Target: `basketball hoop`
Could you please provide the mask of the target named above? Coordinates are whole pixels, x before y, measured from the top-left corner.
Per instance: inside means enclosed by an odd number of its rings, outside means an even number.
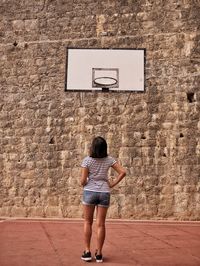
[[[94,84],[99,87],[106,88],[108,88],[117,84],[118,83],[117,79],[116,79],[112,77],[108,77],[104,76],[106,77],[98,77],[94,79]]]

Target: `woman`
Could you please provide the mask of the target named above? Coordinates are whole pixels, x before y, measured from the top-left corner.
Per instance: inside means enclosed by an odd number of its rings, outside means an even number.
[[[84,188],[83,195],[84,221],[84,232],[85,250],[81,258],[82,260],[87,261],[91,261],[92,259],[90,247],[92,232],[93,217],[96,206],[97,209],[96,215],[97,235],[97,247],[95,255],[96,262],[103,262],[102,250],[105,238],[105,222],[106,216],[110,201],[110,189],[117,185],[121,180],[125,177],[126,173],[122,166],[118,163],[112,157],[107,155],[107,144],[105,140],[101,137],[97,137],[93,139],[92,144],[90,150],[90,156],[85,157],[81,165],[81,184]],[[115,170],[118,175],[114,181],[110,182],[108,179],[108,171],[111,166]]]

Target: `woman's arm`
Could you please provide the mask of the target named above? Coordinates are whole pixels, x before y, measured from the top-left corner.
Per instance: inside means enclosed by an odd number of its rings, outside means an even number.
[[[112,188],[118,184],[126,175],[126,171],[125,170],[119,163],[115,163],[112,167],[118,174],[117,178],[113,181],[110,183],[109,181],[109,185],[111,189]]]
[[[81,170],[81,177],[80,182],[81,186],[85,186],[87,182],[88,174],[89,173],[88,168],[82,167]]]

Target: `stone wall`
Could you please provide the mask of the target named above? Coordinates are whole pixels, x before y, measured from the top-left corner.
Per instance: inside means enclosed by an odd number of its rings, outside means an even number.
[[[1,0],[0,5],[0,158],[0,216],[29,217],[82,217],[81,198],[81,189],[78,184],[80,173],[80,164],[87,151],[87,147],[94,135],[101,135],[107,139],[110,153],[120,161],[127,170],[127,176],[117,188],[112,191],[112,204],[109,211],[109,217],[116,218],[147,219],[200,219],[200,115],[199,68],[200,52],[199,43],[200,7],[198,1],[186,0],[142,0],[138,1],[124,0],[119,1],[65,0]],[[130,98],[128,93],[92,93],[64,92],[66,46],[92,48],[146,48],[146,89],[144,93],[131,93]]]

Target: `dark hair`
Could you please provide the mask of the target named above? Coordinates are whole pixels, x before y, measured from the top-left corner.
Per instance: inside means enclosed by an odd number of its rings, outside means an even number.
[[[99,136],[93,139],[92,144],[90,150],[90,157],[95,158],[103,158],[108,156],[107,151],[107,144],[105,139]]]

